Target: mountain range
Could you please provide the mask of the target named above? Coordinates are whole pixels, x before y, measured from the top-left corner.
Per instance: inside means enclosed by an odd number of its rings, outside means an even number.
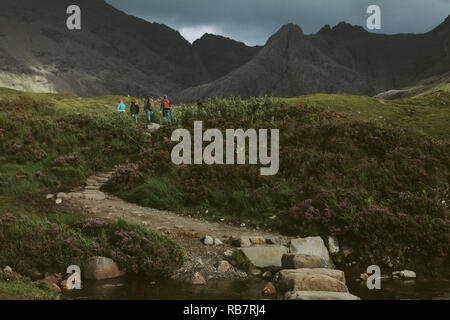
[[[326,26],[315,34],[305,35],[297,25],[287,24],[271,37],[264,46],[250,47],[240,42],[220,36],[208,34],[191,44],[176,31],[162,24],[154,23],[129,15],[100,0],[1,0],[0,5],[0,86],[30,91],[70,93],[86,96],[114,94],[139,96],[169,94],[178,102],[189,102],[217,97],[240,96],[244,98],[269,94],[286,97],[318,92],[372,95],[388,90],[411,86],[418,82],[450,71],[450,15],[440,26],[425,34],[382,35],[368,32],[361,27],[341,23],[334,27]],[[73,3],[79,5],[82,11],[82,30],[71,30],[66,29],[66,8]]]

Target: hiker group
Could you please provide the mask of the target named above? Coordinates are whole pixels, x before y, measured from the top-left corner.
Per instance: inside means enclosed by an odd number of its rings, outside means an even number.
[[[160,112],[162,112],[163,119],[170,121],[171,104],[169,98],[164,94],[162,98],[158,98],[147,96],[144,106],[144,110],[147,118],[147,125],[151,125],[151,118],[155,104],[158,103],[160,104]],[[134,120],[138,123],[138,119],[140,111],[139,104],[137,100],[132,100],[130,107],[130,113]],[[123,101],[123,99],[120,99],[116,111],[119,113],[126,113],[126,106]]]

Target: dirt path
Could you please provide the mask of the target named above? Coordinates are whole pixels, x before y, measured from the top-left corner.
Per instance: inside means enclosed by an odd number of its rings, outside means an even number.
[[[205,220],[179,215],[173,212],[165,211],[144,207],[127,202],[114,196],[100,191],[101,186],[109,179],[113,172],[109,172],[89,177],[84,188],[78,188],[69,193],[70,198],[67,203],[82,209],[86,216],[107,220],[114,220],[121,218],[131,223],[140,224],[146,228],[167,236],[177,242],[183,249],[186,261],[175,277],[181,278],[199,270],[205,277],[214,278],[244,278],[245,274],[237,270],[223,274],[218,274],[213,266],[219,261],[226,257],[226,251],[232,249],[232,240],[241,236],[262,236],[266,238],[277,238],[283,243],[287,243],[289,239],[274,232],[268,232],[238,227],[224,223],[209,222]],[[206,234],[222,241],[222,245],[206,246],[202,241]]]

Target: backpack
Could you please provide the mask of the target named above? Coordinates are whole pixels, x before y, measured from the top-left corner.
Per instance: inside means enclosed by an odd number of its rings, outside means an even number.
[[[168,99],[164,99],[163,102],[163,109],[170,109],[170,101]]]

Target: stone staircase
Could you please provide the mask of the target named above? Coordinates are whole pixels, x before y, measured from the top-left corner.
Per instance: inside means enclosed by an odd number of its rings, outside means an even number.
[[[109,180],[114,173],[116,171],[111,171],[109,172],[103,173],[95,175],[90,177],[86,180],[84,189],[82,193],[84,198],[88,200],[104,200],[106,199],[106,195],[101,191],[100,190],[103,185],[104,184]]]

